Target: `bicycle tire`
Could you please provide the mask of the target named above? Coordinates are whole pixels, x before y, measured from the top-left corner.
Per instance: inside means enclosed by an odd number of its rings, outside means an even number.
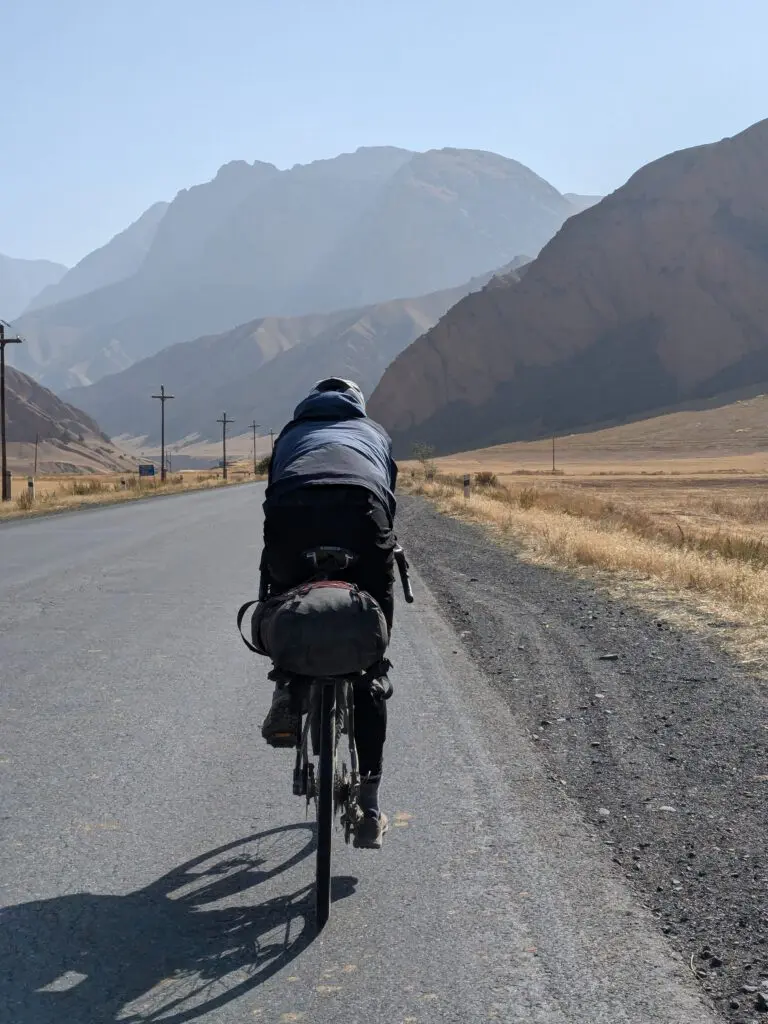
[[[317,824],[316,885],[316,922],[318,931],[322,929],[329,919],[331,898],[331,848],[334,811],[335,758],[336,750],[336,686],[332,684],[322,685],[320,713],[320,745],[318,770]]]

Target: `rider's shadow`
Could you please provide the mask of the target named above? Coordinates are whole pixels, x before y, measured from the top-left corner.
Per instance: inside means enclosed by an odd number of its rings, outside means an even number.
[[[15,905],[0,912],[0,1020],[13,1024],[97,1024],[118,1021],[128,1024],[163,1020],[163,1024],[175,1024],[196,1019],[260,985],[305,950],[315,936],[313,884],[280,895],[280,885],[269,883],[314,853],[314,826],[299,824],[265,832],[225,845],[177,868],[146,887],[124,896],[78,894]],[[334,900],[353,893],[356,878],[334,878]],[[259,886],[269,887],[275,894],[260,899]]]

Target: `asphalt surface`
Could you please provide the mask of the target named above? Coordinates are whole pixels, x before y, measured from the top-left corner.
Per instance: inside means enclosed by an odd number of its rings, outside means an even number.
[[[348,849],[337,835],[335,898],[330,923],[318,938],[312,930],[312,823],[291,791],[291,754],[267,749],[258,732],[270,696],[266,662],[251,655],[237,638],[233,619],[239,603],[256,593],[263,487],[253,485],[0,527],[0,906],[0,1020],[5,1024],[94,1024],[98,1022],[342,1022],[523,1021],[535,1024],[703,1024],[717,1020],[690,972],[604,851],[602,840],[543,762],[503,694],[480,672],[416,571],[417,605],[398,607],[384,803],[394,825],[381,853]]]

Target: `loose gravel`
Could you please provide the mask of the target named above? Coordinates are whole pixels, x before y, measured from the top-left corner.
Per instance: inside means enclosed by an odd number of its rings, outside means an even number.
[[[768,1020],[768,693],[767,688],[701,639],[614,600],[583,580],[517,560],[513,550],[497,546],[483,530],[437,513],[425,500],[406,496],[399,499],[398,535],[474,659],[512,708],[551,771],[600,837],[602,850],[657,918],[660,929],[683,955],[724,1017],[735,1024]]]

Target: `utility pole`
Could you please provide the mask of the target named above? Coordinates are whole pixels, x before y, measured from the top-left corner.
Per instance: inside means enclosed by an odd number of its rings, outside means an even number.
[[[222,424],[222,434],[223,456],[222,464],[223,472],[223,479],[225,482],[228,478],[226,448],[226,433],[227,425],[233,423],[234,421],[227,418],[227,413],[223,412],[223,418],[217,420],[217,422]]]
[[[5,388],[5,348],[7,344],[23,343],[20,337],[5,338],[5,325],[0,321],[0,436],[2,487],[2,501],[11,501],[11,495],[7,472],[6,429]]]
[[[274,451],[274,432],[271,428],[269,432],[270,433],[271,445],[271,451]]]
[[[556,471],[555,454],[555,436],[553,433],[552,440],[552,471],[553,475]]]
[[[39,433],[40,432],[36,433],[35,447],[34,466],[34,470],[33,475],[35,478],[37,473],[38,459],[38,451],[39,437]]]
[[[255,419],[250,426],[253,432],[253,455],[254,471],[254,475],[256,475],[257,469],[256,446],[256,430],[260,425],[255,422]]]
[[[160,395],[153,395],[152,398],[160,400],[161,404],[161,482],[165,482],[166,478],[165,439],[165,402],[174,398],[175,396],[166,394],[163,385],[160,386]]]

